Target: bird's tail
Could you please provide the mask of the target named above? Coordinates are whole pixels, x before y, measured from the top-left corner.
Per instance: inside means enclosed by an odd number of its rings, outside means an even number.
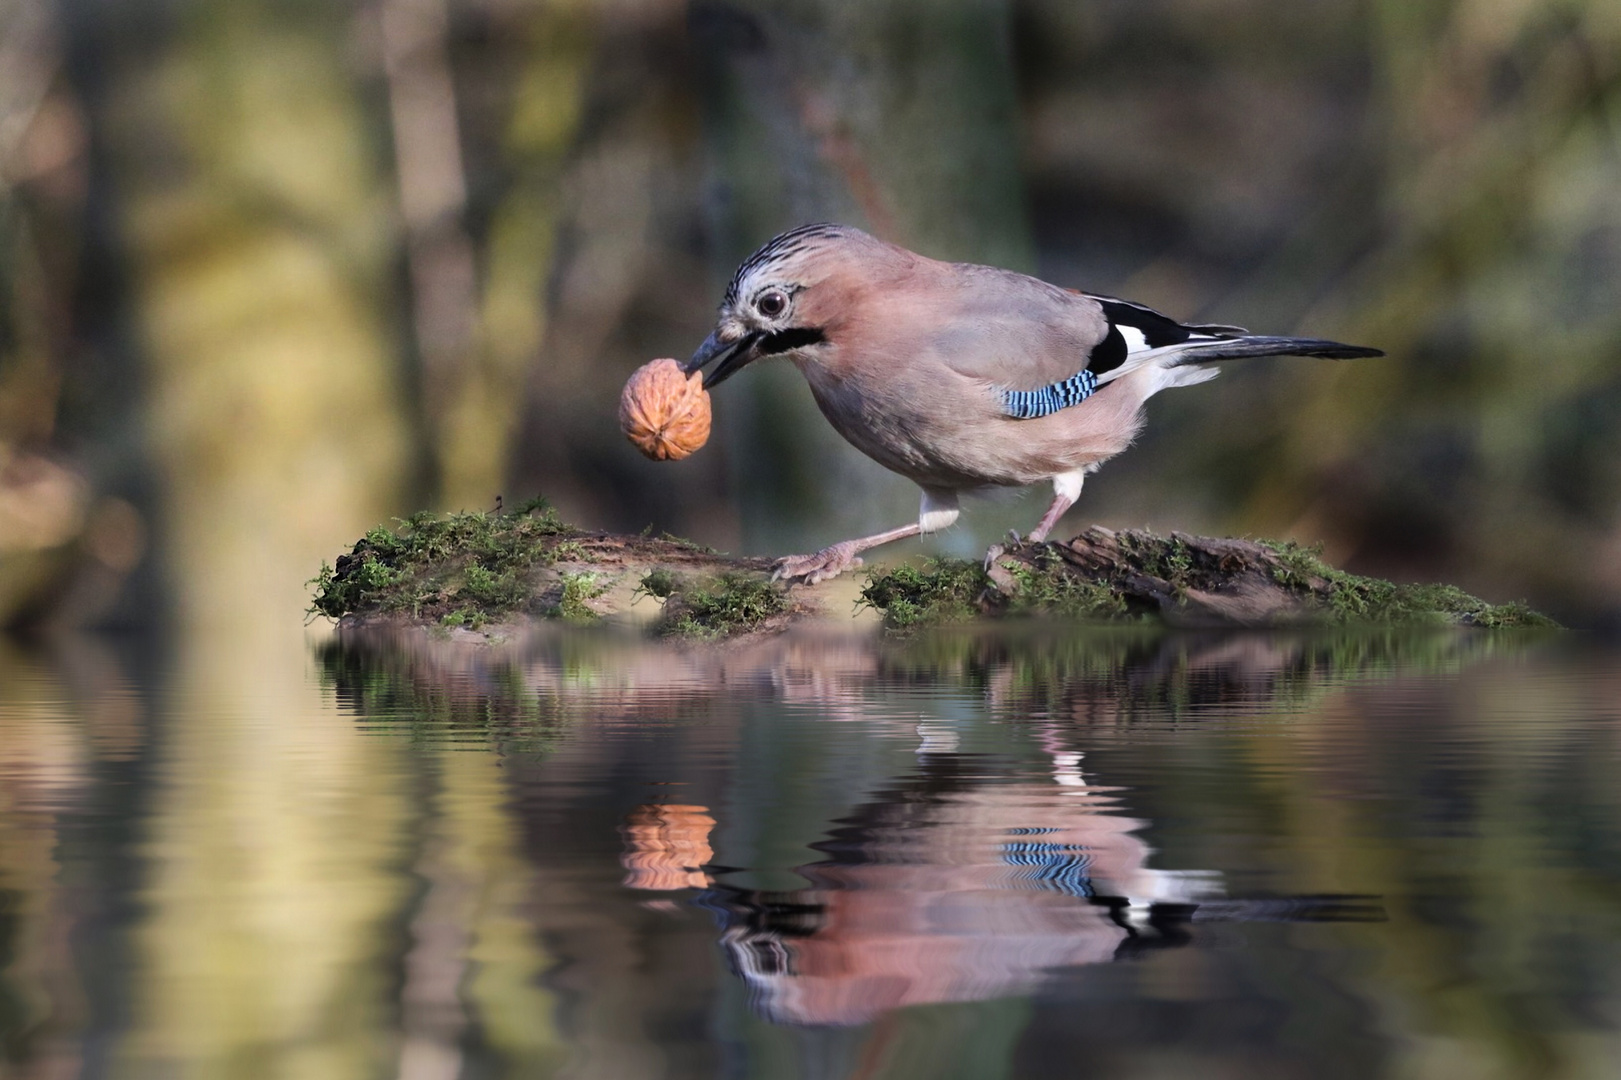
[[[1375,348],[1352,345],[1321,339],[1257,335],[1245,335],[1235,337],[1213,338],[1191,337],[1175,355],[1170,367],[1264,356],[1291,356],[1336,359],[1349,359],[1384,356],[1383,351]]]
[[[1125,363],[1098,377],[1099,384],[1105,384],[1125,374],[1150,365],[1165,371],[1239,359],[1272,356],[1294,356],[1339,359],[1385,356],[1383,350],[1320,339],[1241,334],[1196,334],[1184,341],[1131,354]],[[1166,385],[1186,385],[1214,377],[1213,370],[1201,377],[1187,378],[1192,372],[1178,373],[1183,377],[1168,381]],[[1200,327],[1194,329],[1214,331],[1228,328]]]

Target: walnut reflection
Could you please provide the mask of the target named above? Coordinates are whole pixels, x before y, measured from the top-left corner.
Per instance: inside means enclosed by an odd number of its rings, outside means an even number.
[[[627,871],[623,884],[636,889],[663,891],[707,887],[711,879],[700,868],[712,860],[715,854],[709,843],[709,835],[716,822],[704,806],[675,804],[645,804],[632,811],[621,829],[627,847],[620,861]]]

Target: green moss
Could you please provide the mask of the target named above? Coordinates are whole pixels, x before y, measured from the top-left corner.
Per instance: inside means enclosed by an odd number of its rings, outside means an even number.
[[[576,540],[568,539],[561,539],[552,544],[544,554],[544,564],[549,565],[561,562],[591,562],[591,556],[585,547]]]
[[[607,586],[598,584],[597,575],[591,572],[573,573],[560,574],[563,586],[556,613],[559,617],[576,622],[592,621],[598,617],[597,612],[588,605],[588,601],[602,595],[607,590]]]
[[[905,631],[919,626],[964,621],[979,613],[981,598],[992,583],[981,564],[962,560],[931,559],[922,568],[909,564],[871,573],[861,595],[863,602],[883,613],[886,628]]]
[[[922,567],[905,565],[871,574],[862,594],[863,602],[882,612],[887,629],[904,632],[918,627],[968,621],[993,608],[1003,614],[1022,615],[1040,614],[1080,620],[1120,620],[1130,616],[1126,600],[1106,582],[1093,581],[1079,575],[1052,550],[1044,550],[1031,562],[1008,560],[1001,567],[1011,578],[1011,587],[997,589],[981,563],[962,560],[931,560]]]
[[[1425,623],[1469,625],[1487,628],[1554,628],[1558,623],[1520,603],[1493,605],[1453,586],[1438,584],[1403,585],[1348,573],[1322,561],[1319,548],[1306,548],[1292,541],[1259,541],[1279,558],[1272,577],[1281,585],[1295,591],[1311,591],[1324,614],[1334,623],[1377,623],[1394,625]]]
[[[666,531],[661,533],[658,538],[668,543],[676,545],[689,551],[701,554],[714,555],[719,554],[715,548],[697,543],[689,539],[677,536]]]
[[[637,592],[660,599],[666,599],[674,593],[679,585],[679,579],[671,570],[657,569],[645,575],[639,584]]]
[[[1128,617],[1128,606],[1123,596],[1105,582],[1089,580],[1074,572],[1062,558],[1050,549],[1044,549],[1032,564],[1020,562],[1009,568],[1016,587],[1007,602],[1009,612],[1020,614],[1042,614],[1081,620],[1118,620]]]
[[[463,628],[471,630],[480,630],[486,623],[487,619],[483,612],[470,608],[450,612],[442,616],[439,620],[439,626],[444,629]]]
[[[474,562],[468,565],[464,571],[461,595],[485,611],[501,611],[513,609],[520,605],[525,597],[525,589],[513,568],[496,571]]]
[[[1277,564],[1272,571],[1272,576],[1277,583],[1290,590],[1304,590],[1313,588],[1315,582],[1325,580],[1325,574],[1338,572],[1320,559],[1321,545],[1306,547],[1292,541],[1273,541],[1263,540],[1259,542],[1277,557]]]
[[[1146,574],[1168,582],[1179,591],[1187,587],[1195,568],[1192,553],[1183,541],[1175,537],[1163,538],[1146,533],[1128,533],[1119,534],[1122,549]]]
[[[381,525],[369,531],[334,567],[324,564],[312,584],[314,592],[310,613],[336,619],[350,614],[409,613],[414,617],[435,619],[443,625],[465,625],[475,612],[481,619],[497,617],[523,608],[529,601],[533,571],[563,561],[585,561],[589,558],[572,529],[562,523],[543,499],[534,499],[510,513],[460,512],[441,517],[422,512],[400,522],[393,529]],[[444,621],[460,613],[463,623]]]
[[[668,572],[656,571],[643,580],[643,588],[657,596],[654,588],[667,589],[666,618],[660,621],[659,632],[668,636],[714,638],[734,635],[756,629],[770,619],[787,611],[789,603],[784,589],[775,583],[753,575],[728,573],[709,580],[689,583],[676,581],[673,575],[650,583],[650,579]]]
[[[922,626],[966,621],[982,615],[1045,615],[1075,620],[1117,622],[1154,618],[1164,600],[1144,598],[1144,577],[1169,584],[1173,605],[1186,605],[1189,591],[1220,590],[1243,574],[1266,573],[1298,599],[1304,620],[1328,624],[1463,625],[1488,628],[1549,627],[1556,624],[1522,604],[1493,605],[1446,585],[1400,585],[1347,573],[1324,563],[1317,552],[1292,543],[1262,542],[1263,552],[1249,546],[1248,555],[1140,532],[1117,533],[1120,559],[1095,575],[1073,566],[1052,547],[1025,547],[1000,558],[993,577],[975,562],[941,560],[872,573],[862,599],[883,613],[887,628],[903,632]],[[1164,595],[1164,584],[1147,591]]]

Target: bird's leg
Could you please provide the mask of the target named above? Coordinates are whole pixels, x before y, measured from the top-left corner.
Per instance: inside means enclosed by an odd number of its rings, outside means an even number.
[[[1061,493],[1056,495],[1048,509],[1036,527],[1025,539],[1028,543],[1039,543],[1044,541],[1062,516],[1073,504],[1075,500]]]
[[[1039,543],[1045,540],[1062,516],[1078,499],[1084,479],[1084,472],[1065,473],[1053,478],[1055,495],[1053,501],[1035,529],[1026,539],[1031,543]]]
[[[773,580],[802,579],[812,586],[846,571],[861,566],[860,552],[894,541],[941,530],[952,524],[959,515],[958,499],[956,491],[924,488],[918,522],[881,533],[836,544],[810,555],[790,556],[779,561],[773,573]]]
[[[1016,530],[1009,530],[1009,542],[1015,548],[1026,543],[1034,544],[1043,542],[1064,514],[1077,500],[1083,475],[1076,473],[1054,477],[1055,496],[1047,511],[1033,531],[1022,539]],[[1008,548],[1002,544],[994,544],[987,550],[983,564],[986,571],[990,571],[998,558],[1007,552]]]
[[[807,584],[814,585],[862,565],[863,560],[858,557],[860,552],[894,541],[920,535],[921,529],[916,522],[905,526],[865,537],[840,542],[812,554],[785,557],[778,562],[773,573],[773,580],[787,580],[802,579]]]

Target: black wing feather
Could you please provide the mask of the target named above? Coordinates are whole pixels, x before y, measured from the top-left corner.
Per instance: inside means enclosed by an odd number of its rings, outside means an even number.
[[[1104,338],[1089,355],[1088,370],[1100,375],[1119,367],[1130,353],[1119,327],[1130,327],[1140,332],[1147,347],[1152,349],[1182,343],[1195,336],[1218,338],[1232,337],[1245,333],[1243,328],[1218,324],[1182,324],[1149,307],[1130,301],[1093,294],[1086,294],[1100,304],[1110,328]]]

